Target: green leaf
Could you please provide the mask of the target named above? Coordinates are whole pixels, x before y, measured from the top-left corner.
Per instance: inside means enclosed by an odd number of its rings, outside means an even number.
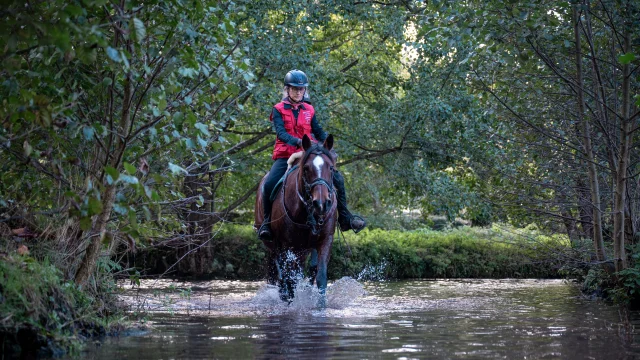
[[[197,122],[197,118],[195,114],[193,112],[189,111],[187,114],[185,123],[190,126],[195,126],[196,122]]]
[[[125,169],[126,172],[130,175],[135,175],[136,171],[136,167],[127,162],[124,162],[123,165]]]
[[[152,197],[152,191],[150,187],[146,186],[144,186],[144,191],[146,196],[151,199]]]
[[[127,184],[134,184],[134,185],[139,183],[137,177],[124,174],[120,174],[120,181]]]
[[[118,63],[122,61],[119,51],[111,47],[107,47],[106,51],[107,53],[107,54],[111,60]]]
[[[174,125],[177,130],[182,131],[182,127],[184,120],[184,114],[181,112],[175,112],[173,116],[173,121]]]
[[[33,150],[32,146],[25,140],[23,144],[23,148],[25,157],[29,157],[31,154]]]
[[[210,136],[209,129],[208,131],[208,126],[202,123],[197,122],[194,126],[204,134],[204,135],[209,136]]]
[[[113,82],[111,78],[109,77],[105,77],[102,82],[103,86],[107,87],[111,85],[112,85]]]
[[[94,131],[95,132],[93,128],[89,126],[84,126],[83,129],[83,133],[85,140],[89,141],[93,140],[94,135]]]
[[[117,203],[116,202],[113,206],[113,210],[117,213],[121,215],[123,215],[127,214],[128,210],[128,208],[124,206]]]
[[[91,217],[87,216],[88,217],[82,217],[80,220],[80,227],[83,231],[87,231],[91,229],[92,223]]]
[[[103,211],[103,206],[100,200],[94,197],[91,197],[88,202],[89,208],[89,216],[99,214]]]
[[[137,218],[135,210],[132,208],[130,208],[128,214],[130,225],[133,229],[137,229]]]
[[[105,171],[107,175],[107,180],[108,184],[112,184],[116,181],[118,180],[120,174],[119,174],[118,170],[112,167],[108,166],[106,166],[105,169]]]
[[[199,136],[198,135],[197,140],[198,144],[204,149],[206,148],[207,144],[208,143],[204,140]]]
[[[167,103],[166,99],[162,98],[164,99],[160,99],[158,103],[158,108],[160,111],[164,111],[166,109]]]
[[[133,38],[137,43],[141,43],[143,41],[146,36],[146,30],[143,21],[137,18],[133,18],[130,23],[130,29],[133,29],[132,34]]]
[[[88,47],[78,47],[76,51],[78,58],[85,64],[90,64],[96,61],[97,57],[97,49]]]
[[[626,53],[626,54],[619,56],[618,60],[621,64],[625,65],[628,64],[636,59],[635,55],[632,53]]]
[[[173,174],[182,173],[183,173],[186,175],[188,175],[189,174],[187,170],[181,167],[170,162],[168,165],[170,170]]]
[[[147,221],[151,221],[151,213],[147,206],[143,206],[143,211],[145,215],[145,217]]]

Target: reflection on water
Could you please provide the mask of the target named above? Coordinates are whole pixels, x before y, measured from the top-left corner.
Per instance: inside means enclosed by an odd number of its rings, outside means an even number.
[[[128,289],[125,298],[133,310],[144,308],[149,314],[150,331],[142,335],[105,339],[102,345],[88,348],[83,356],[98,359],[200,359],[217,358],[312,359],[357,358],[553,358],[597,359],[640,358],[640,348],[632,344],[624,344],[618,333],[619,316],[616,308],[582,298],[575,287],[558,280],[492,280],[369,282],[361,284],[350,278],[344,278],[335,282],[327,291],[328,309],[315,309],[317,290],[304,284],[297,291],[297,298],[290,306],[280,302],[276,289],[259,282],[223,281],[195,282],[147,281],[138,289]]]

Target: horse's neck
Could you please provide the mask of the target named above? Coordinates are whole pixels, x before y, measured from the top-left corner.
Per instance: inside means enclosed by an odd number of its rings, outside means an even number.
[[[284,186],[283,200],[286,208],[289,212],[289,215],[294,219],[306,221],[307,214],[307,210],[304,203],[299,197],[304,195],[303,183],[302,179],[299,179],[300,167],[296,168],[287,177]]]

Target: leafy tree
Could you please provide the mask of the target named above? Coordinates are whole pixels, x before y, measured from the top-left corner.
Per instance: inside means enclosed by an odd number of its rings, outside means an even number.
[[[103,243],[113,243],[114,239],[138,239],[153,235],[155,227],[180,231],[183,225],[162,214],[160,205],[199,199],[184,199],[176,175],[189,172],[208,157],[207,148],[222,139],[211,136],[211,129],[224,123],[225,111],[236,104],[232,101],[246,91],[253,76],[236,36],[235,20],[243,7],[216,1],[165,2],[161,1],[144,2],[130,1],[117,3],[102,1],[51,1],[38,3],[10,2],[2,11],[3,18],[1,43],[3,54],[2,118],[3,190],[2,205],[18,212],[51,216],[58,225],[64,223],[67,243],[72,237],[85,252],[74,276],[77,283],[84,284],[93,271]],[[70,215],[75,221],[63,222]]]

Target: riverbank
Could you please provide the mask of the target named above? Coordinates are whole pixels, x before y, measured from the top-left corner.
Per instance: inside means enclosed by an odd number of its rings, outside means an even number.
[[[118,312],[115,294],[105,289],[106,281],[99,284],[93,284],[93,289],[82,289],[70,281],[65,281],[59,268],[49,263],[46,259],[39,261],[25,254],[16,254],[0,254],[0,343],[3,358],[19,355],[23,357],[59,356],[66,353],[76,353],[86,339],[119,333],[124,327],[125,314]]]
[[[545,235],[534,226],[523,229],[518,229],[502,225],[495,225],[490,228],[463,227],[441,231],[426,229],[410,231],[384,230],[379,229],[365,230],[358,234],[350,232],[342,234],[336,232],[329,269],[329,277],[335,279],[346,276],[362,279],[459,278],[560,278],[559,270],[566,261],[565,255],[571,248],[565,235]],[[212,278],[255,280],[263,278],[265,273],[266,250],[250,226],[238,225],[224,225],[212,241],[214,259],[207,275]],[[161,273],[172,264],[171,253],[154,249],[139,254],[136,264],[140,270],[153,269],[148,274]],[[173,274],[187,277],[188,274]]]

